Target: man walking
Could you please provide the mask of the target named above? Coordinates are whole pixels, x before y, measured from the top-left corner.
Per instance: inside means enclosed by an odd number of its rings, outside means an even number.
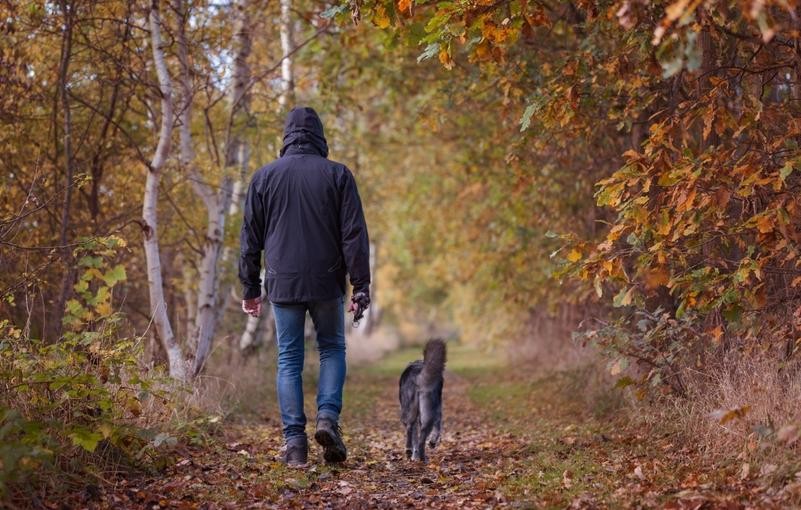
[[[264,249],[267,296],[273,308],[278,345],[277,391],[286,445],[284,460],[289,466],[302,466],[307,463],[308,445],[303,399],[302,372],[304,361],[304,322],[308,310],[314,324],[320,360],[315,440],[324,447],[324,457],[327,462],[343,462],[347,454],[338,422],[342,406],[342,393],[346,372],[344,322],[345,279],[348,273],[353,289],[353,296],[349,309],[357,319],[369,304],[369,240],[361,202],[353,175],[345,166],[327,159],[328,149],[320,118],[312,108],[298,106],[287,115],[280,158],[256,172],[248,188],[241,234],[241,251],[239,276],[244,288],[243,311],[257,317],[261,312],[262,283],[260,276],[261,253]]]

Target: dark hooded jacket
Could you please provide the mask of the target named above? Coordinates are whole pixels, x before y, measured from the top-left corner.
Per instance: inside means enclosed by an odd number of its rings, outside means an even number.
[[[328,149],[320,119],[312,108],[293,108],[286,119],[281,157],[256,172],[248,188],[241,234],[241,249],[239,277],[244,287],[244,299],[251,299],[261,295],[261,251],[265,251],[265,269],[267,294],[270,301],[280,303],[293,303],[334,299],[344,295],[347,273],[355,291],[368,290],[370,282],[368,233],[361,202],[353,175],[344,165],[327,159]]]

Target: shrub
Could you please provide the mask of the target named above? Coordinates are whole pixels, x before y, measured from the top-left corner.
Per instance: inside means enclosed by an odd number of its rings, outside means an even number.
[[[7,320],[0,321],[0,441],[0,495],[10,498],[20,498],[23,487],[29,492],[35,480],[43,493],[65,488],[75,474],[96,474],[100,471],[128,467],[150,467],[162,458],[159,450],[176,442],[175,437],[144,426],[143,404],[154,399],[164,403],[170,396],[155,377],[142,377],[138,363],[141,353],[141,342],[136,338],[119,338],[122,317],[112,309],[112,297],[115,286],[126,279],[125,269],[119,265],[111,267],[109,262],[124,243],[120,238],[110,237],[84,241],[76,252],[77,264],[82,272],[75,286],[75,297],[67,302],[64,321],[65,331],[58,343],[48,344],[28,336]]]

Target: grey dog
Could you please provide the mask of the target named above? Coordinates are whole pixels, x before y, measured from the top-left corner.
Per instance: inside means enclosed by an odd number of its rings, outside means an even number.
[[[425,446],[427,439],[429,448],[435,448],[440,440],[442,428],[442,405],[443,375],[446,358],[446,349],[445,342],[439,339],[432,339],[427,342],[424,349],[424,359],[415,361],[409,364],[402,374],[399,383],[399,397],[401,408],[401,420],[406,428],[406,456],[413,460],[426,461]]]

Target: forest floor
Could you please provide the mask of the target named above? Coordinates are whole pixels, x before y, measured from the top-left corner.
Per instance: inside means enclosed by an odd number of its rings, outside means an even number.
[[[256,418],[225,426],[223,431],[203,446],[180,447],[173,463],[160,474],[117,481],[86,507],[210,509],[226,508],[632,508],[788,508],[793,500],[794,483],[778,490],[757,475],[745,474],[739,465],[724,469],[704,462],[701,453],[681,444],[676,435],[634,424],[613,391],[587,391],[587,370],[574,370],[533,376],[531,371],[513,370],[486,355],[458,346],[451,346],[445,388],[443,440],[426,465],[405,460],[397,400],[397,377],[407,362],[420,356],[418,350],[403,350],[372,364],[353,367],[348,377],[343,426],[349,453],[348,462],[331,467],[323,463],[319,447],[312,442],[308,469],[288,469],[277,461],[281,444],[274,402]],[[313,373],[307,382],[307,400],[313,400]]]

